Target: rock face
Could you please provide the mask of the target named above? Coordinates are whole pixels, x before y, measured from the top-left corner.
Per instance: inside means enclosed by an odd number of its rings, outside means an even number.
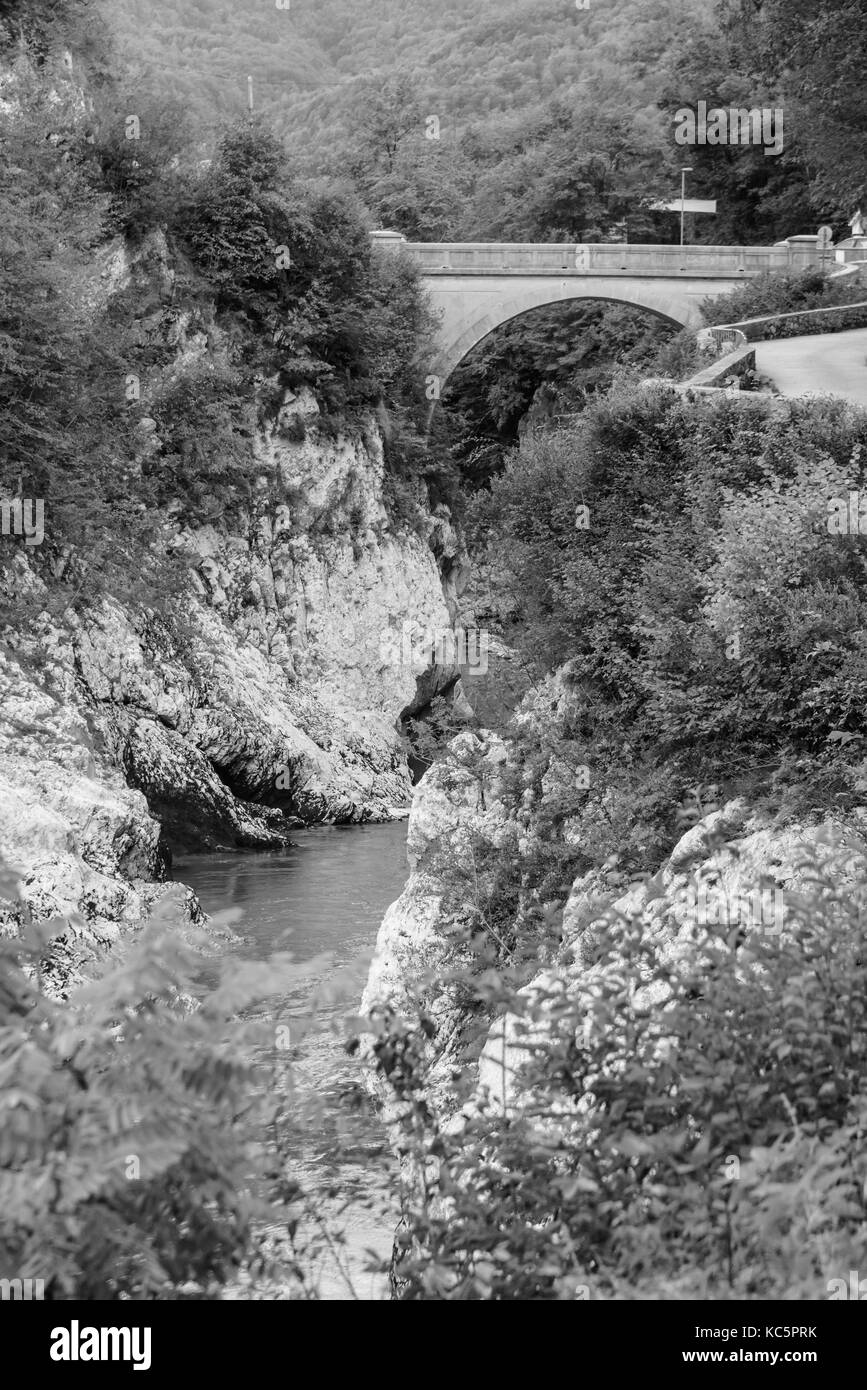
[[[421,535],[391,535],[382,501],[383,469],[381,444],[338,440],[320,449],[309,442],[276,444],[274,434],[261,443],[277,460],[242,533],[178,527],[176,537],[199,557],[182,635],[154,613],[133,613],[107,600],[69,621],[76,679],[68,693],[131,785],[141,790],[172,848],[278,846],[296,824],[387,819],[395,807],[407,807],[412,790],[404,751],[396,732],[398,717],[415,695],[416,677],[392,639],[407,616],[433,632],[451,625],[434,551]],[[307,538],[326,517],[333,536]],[[280,497],[297,495],[305,500],[292,511]],[[308,416],[315,414],[315,402],[303,403]]]
[[[382,500],[383,462],[379,438],[323,444],[284,438],[276,427],[259,444],[272,465],[242,533],[177,527],[177,535],[199,558],[182,634],[153,612],[132,612],[113,600],[102,600],[43,633],[39,642],[19,643],[18,661],[4,661],[0,694],[0,855],[23,870],[25,899],[37,918],[79,914],[106,940],[119,923],[138,917],[153,896],[143,883],[161,870],[174,849],[280,847],[300,824],[387,819],[410,803],[411,783],[397,718],[415,696],[416,677],[391,638],[407,617],[433,630],[451,626],[435,553],[423,535],[390,533]],[[22,561],[21,582],[33,597],[38,583]],[[305,413],[310,430],[316,404],[310,398],[293,404]],[[333,534],[307,539],[326,518]],[[441,540],[444,523],[431,521]]]
[[[221,536],[209,529],[194,535],[203,592],[188,604],[189,637],[183,643],[155,616],[136,619],[109,602],[78,625],[74,639],[82,693],[112,754],[164,824],[169,842],[178,847],[269,845],[283,843],[293,824],[381,819],[410,800],[409,773],[394,726],[415,685],[411,672],[384,656],[383,635],[409,602],[431,623],[449,623],[433,556],[417,537],[368,545],[357,567],[350,541],[334,541],[325,557],[260,519],[249,537]],[[253,603],[239,601],[252,592]]]
[[[69,647],[41,671],[27,673],[16,663],[0,655],[0,871],[0,935],[15,931],[28,918],[41,922],[57,918],[66,931],[47,968],[49,988],[61,995],[76,976],[81,958],[116,941],[124,927],[131,927],[145,918],[156,900],[174,889],[161,882],[163,864],[159,826],[150,815],[143,795],[127,787],[121,774],[96,752],[88,726],[75,705],[71,651]],[[197,909],[189,896],[181,914],[188,918]]]
[[[135,618],[115,604],[105,604],[79,622],[74,638],[82,694],[112,755],[164,825],[168,842],[181,848],[283,844],[295,824],[383,819],[410,802],[410,776],[395,725],[416,694],[416,678],[393,638],[407,620],[432,633],[451,627],[462,548],[446,514],[429,515],[420,490],[416,530],[392,524],[385,505],[385,466],[381,432],[373,419],[351,436],[323,428],[315,396],[306,389],[275,394],[274,381],[258,386],[272,404],[254,412],[247,501],[226,514],[223,498],[213,495],[213,523],[193,519],[181,497],[167,504],[166,542],[192,558],[194,592],[189,596],[186,633],[171,631],[154,614]],[[196,321],[171,302],[173,271],[164,239],[157,232],[121,266],[115,249],[105,270],[112,290],[135,288],[137,300],[156,306],[138,325],[145,340],[171,350],[173,362],[147,390],[156,396],[182,377],[206,377],[228,365],[226,338],[212,321]],[[145,415],[140,422],[142,466],[160,453],[158,421]]]
[[[79,913],[105,932],[146,906],[145,881],[161,872],[174,850],[281,846],[302,823],[380,821],[405,812],[413,793],[398,717],[416,699],[417,677],[394,640],[407,620],[432,634],[451,627],[462,565],[461,544],[443,507],[432,514],[420,487],[415,527],[394,525],[385,507],[385,466],[381,431],[373,418],[351,435],[325,430],[313,394],[284,391],[277,409],[255,410],[246,501],[227,512],[221,497],[193,517],[180,496],[165,507],[162,541],[188,560],[183,622],[105,597],[44,623],[39,639],[11,637],[14,659],[3,666],[0,744],[6,752],[0,785],[0,851],[23,870],[27,900],[36,916]],[[227,345],[221,330],[173,304],[174,274],[164,237],[156,231],[132,254],[121,238],[104,247],[79,295],[82,312],[97,314],[120,291],[141,306],[136,331],[142,340],[170,350],[171,362],[146,389],[155,395],[186,375],[206,375],[227,365]],[[153,467],[161,446],[157,419],[145,413],[139,421],[141,469]],[[44,607],[40,583],[23,555],[10,583]],[[274,382],[260,385],[275,400]]]
[[[859,825],[826,821],[818,825],[777,827],[763,824],[743,801],[733,801],[700,821],[681,837],[657,875],[617,898],[598,894],[592,874],[576,879],[563,913],[561,947],[520,992],[528,1006],[523,1018],[512,1012],[494,1019],[468,1011],[455,986],[438,987],[434,976],[468,964],[455,946],[453,928],[472,916],[473,846],[483,842],[507,856],[523,832],[496,791],[508,760],[506,746],[499,741],[462,735],[452,746],[453,762],[436,765],[417,787],[409,827],[410,876],[401,898],[389,909],[381,928],[362,1008],[367,1012],[389,1006],[399,1015],[422,1007],[438,1030],[430,1045],[429,1102],[448,1123],[460,1124],[459,1107],[466,1108],[466,1090],[458,1096],[450,1078],[459,1069],[476,1068],[476,1102],[508,1112],[521,1105],[523,1064],[546,1039],[548,1012],[557,1013],[557,996],[568,998],[571,1012],[592,1026],[592,1002],[602,971],[618,967],[596,959],[594,925],[601,917],[640,920],[642,942],[650,945],[656,962],[672,970],[695,967],[697,928],[720,922],[747,936],[753,927],[786,933],[788,915],[816,865],[833,859],[835,882],[844,890],[848,873],[863,870],[867,843]],[[637,1012],[665,1008],[666,987],[648,973],[648,984],[637,987],[631,1005]],[[480,780],[462,763],[472,741],[489,773]],[[487,885],[481,881],[476,887],[482,899]]]
[[[380,929],[361,1007],[365,1015],[388,1007],[401,1016],[421,1007],[436,1025],[434,1075],[446,1075],[452,1063],[480,1050],[488,1025],[465,1015],[454,990],[437,982],[437,975],[464,958],[454,934],[467,927],[478,927],[480,909],[491,887],[490,871],[480,868],[479,851],[486,847],[506,856],[514,851],[515,827],[508,819],[499,791],[506,750],[500,739],[490,733],[477,736],[468,732],[458,736],[450,746],[451,760],[433,765],[415,789],[408,830],[408,856],[410,874],[403,894],[388,910]]]

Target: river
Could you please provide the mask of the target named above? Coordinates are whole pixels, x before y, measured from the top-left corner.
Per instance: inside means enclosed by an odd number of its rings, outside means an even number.
[[[366,969],[386,907],[400,895],[407,877],[405,821],[378,826],[318,827],[293,833],[298,845],[282,852],[239,852],[177,857],[173,876],[194,888],[207,913],[239,908],[243,914],[236,931],[238,956],[265,960],[278,950],[291,951],[299,964],[330,952],[330,966],[318,970],[283,1002],[281,1017],[300,1018],[309,1013],[310,996],[329,984],[329,977],[357,971],[357,994],[318,1004],[314,1026],[293,1049],[293,1072],[305,1118],[293,1147],[292,1171],[310,1194],[316,1217],[329,1230],[329,1239],[304,1272],[321,1299],[380,1299],[388,1296],[385,1276],[366,1271],[368,1249],[387,1260],[397,1219],[393,1198],[394,1174],[383,1131],[373,1114],[355,1115],[347,1132],[339,1096],[359,1073],[343,1046],[343,1019],[356,1012]],[[330,1235],[337,1231],[343,1241],[330,1248]]]

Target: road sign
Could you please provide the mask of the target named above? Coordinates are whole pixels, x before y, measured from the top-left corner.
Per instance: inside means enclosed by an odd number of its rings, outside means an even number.
[[[649,211],[667,211],[680,213],[682,206],[685,213],[702,213],[715,214],[717,210],[717,200],[684,199],[682,203],[680,198],[670,200],[655,202],[649,205]]]
[[[833,228],[828,225],[821,225],[818,231],[817,242],[817,246],[820,251],[827,251],[832,247],[834,238]]]

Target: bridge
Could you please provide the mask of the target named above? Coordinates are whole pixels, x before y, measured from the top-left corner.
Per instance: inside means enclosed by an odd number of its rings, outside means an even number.
[[[609,300],[649,311],[680,327],[701,328],[703,321],[700,305],[704,298],[729,292],[739,281],[767,272],[785,273],[820,264],[815,236],[795,237],[773,247],[688,246],[625,244],[414,243],[391,231],[373,232],[374,244],[408,254],[421,269],[422,279],[440,323],[436,353],[429,370],[441,385],[470,350],[499,326],[531,310],[559,302],[582,299]]]

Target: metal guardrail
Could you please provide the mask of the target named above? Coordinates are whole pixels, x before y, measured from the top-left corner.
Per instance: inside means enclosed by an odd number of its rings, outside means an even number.
[[[397,239],[392,243],[411,255],[425,275],[477,275],[510,274],[545,275],[605,275],[694,276],[711,278],[748,276],[770,271],[778,272],[818,264],[816,248],[800,246],[751,247],[685,246],[605,243],[600,244],[462,243],[441,244],[405,242]]]
[[[754,340],[754,334],[760,326],[773,322],[805,318],[815,320],[833,315],[850,316],[864,318],[867,313],[867,300],[853,303],[822,307],[817,309],[796,311],[780,315],[759,317],[749,320],[743,320],[740,326],[746,333],[748,340]]]
[[[730,325],[721,325],[700,330],[700,333],[727,334],[739,333],[744,342],[761,341],[763,328],[771,324],[800,319],[820,320],[831,315],[849,315],[864,318],[867,314],[867,301],[756,317]]]
[[[718,355],[734,351],[748,343],[747,335],[739,328],[734,326],[711,326],[699,330],[697,337],[700,348],[712,346]]]

